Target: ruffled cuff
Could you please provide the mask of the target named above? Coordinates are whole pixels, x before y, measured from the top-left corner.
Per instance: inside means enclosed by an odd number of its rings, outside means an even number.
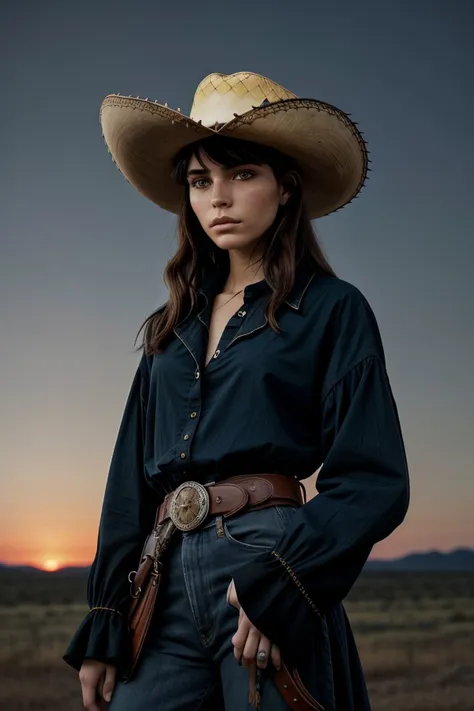
[[[62,659],[78,671],[84,659],[92,659],[116,666],[119,674],[126,669],[129,661],[131,648],[131,637],[126,618],[118,611],[106,608],[92,609],[82,622],[70,643]]]
[[[315,631],[315,627],[319,625],[319,612],[289,565],[275,552],[266,552],[257,556],[250,562],[234,571],[233,576],[238,600],[244,611],[254,626],[269,639],[279,645],[285,658],[289,659],[297,648],[304,647],[306,642],[310,643]]]

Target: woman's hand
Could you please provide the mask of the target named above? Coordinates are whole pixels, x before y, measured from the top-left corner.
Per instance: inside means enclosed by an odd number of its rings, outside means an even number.
[[[269,639],[259,632],[256,627],[252,624],[239,603],[234,583],[232,579],[227,592],[227,602],[239,610],[239,618],[238,629],[236,633],[232,638],[232,642],[234,647],[234,655],[239,663],[246,667],[251,672],[257,666],[264,670],[267,666],[269,657],[274,665],[278,670],[281,665],[281,658],[280,651],[277,645],[271,643]],[[257,653],[265,652],[265,658],[261,660],[257,659]]]
[[[83,707],[89,711],[104,711],[107,707],[112,695],[115,685],[117,667],[89,659],[84,660],[79,673],[79,677],[82,687]]]

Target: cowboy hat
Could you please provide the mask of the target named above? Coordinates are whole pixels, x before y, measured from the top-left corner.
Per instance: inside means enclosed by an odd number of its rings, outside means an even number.
[[[179,213],[185,189],[172,178],[173,158],[186,145],[216,134],[260,143],[277,149],[296,160],[301,172],[305,205],[311,219],[326,215],[344,206],[357,196],[366,180],[369,160],[366,144],[356,124],[344,112],[322,101],[300,98],[277,83],[261,75],[249,72],[240,72],[229,75],[213,73],[204,78],[197,87],[189,117],[157,101],[113,94],[106,96],[100,108],[100,120],[104,139],[115,163],[127,180],[141,193],[167,211]]]

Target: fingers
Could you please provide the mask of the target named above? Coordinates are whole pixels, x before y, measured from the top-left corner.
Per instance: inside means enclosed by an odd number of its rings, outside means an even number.
[[[99,678],[98,683],[96,689],[96,695],[101,699],[103,695],[103,687],[105,679],[105,675],[103,675]]]
[[[256,663],[256,657],[262,635],[256,628],[252,626],[249,631],[246,639],[242,653],[242,664],[248,669]]]
[[[110,702],[115,685],[116,677],[116,667],[107,664],[106,670],[105,679],[102,692],[102,696],[106,702]]]
[[[106,701],[110,700],[115,685],[116,667],[89,659],[83,661],[79,675],[82,691],[83,707],[89,711],[103,711],[104,707],[104,703],[100,697],[106,697]]]
[[[242,657],[243,652],[245,647],[248,635],[251,627],[251,623],[246,616],[239,615],[239,622],[237,632],[233,635],[232,639],[232,643],[234,647],[234,655],[236,659],[239,663],[243,662]]]
[[[97,687],[99,680],[89,676],[83,680],[81,678],[82,694],[83,704],[84,708],[88,711],[101,711],[97,695]]]
[[[226,594],[228,604],[229,604],[235,607],[240,610],[240,604],[239,604],[237,596],[233,579],[232,579],[230,583],[227,592],[227,596]]]
[[[266,669],[270,660],[277,670],[281,668],[281,655],[279,647],[263,635],[254,626],[241,608],[239,614],[239,622],[237,631],[232,638],[232,642],[234,647],[234,655],[237,661],[251,672],[253,667],[262,669]],[[257,658],[259,652],[261,657],[265,654],[265,658]]]
[[[279,648],[277,645],[273,644],[271,648],[271,659],[272,663],[278,671],[281,667],[281,653]]]
[[[257,643],[257,649],[255,653],[255,657],[257,666],[261,669],[266,669],[270,658],[270,654],[272,645],[269,639],[262,635]]]

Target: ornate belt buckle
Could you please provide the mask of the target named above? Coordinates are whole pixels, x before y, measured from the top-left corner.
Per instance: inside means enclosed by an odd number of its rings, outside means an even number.
[[[199,526],[205,519],[209,512],[210,505],[209,494],[206,488],[200,483],[193,481],[187,481],[180,485],[175,491],[171,501],[169,515],[176,528],[182,531],[188,531],[193,530]]]

